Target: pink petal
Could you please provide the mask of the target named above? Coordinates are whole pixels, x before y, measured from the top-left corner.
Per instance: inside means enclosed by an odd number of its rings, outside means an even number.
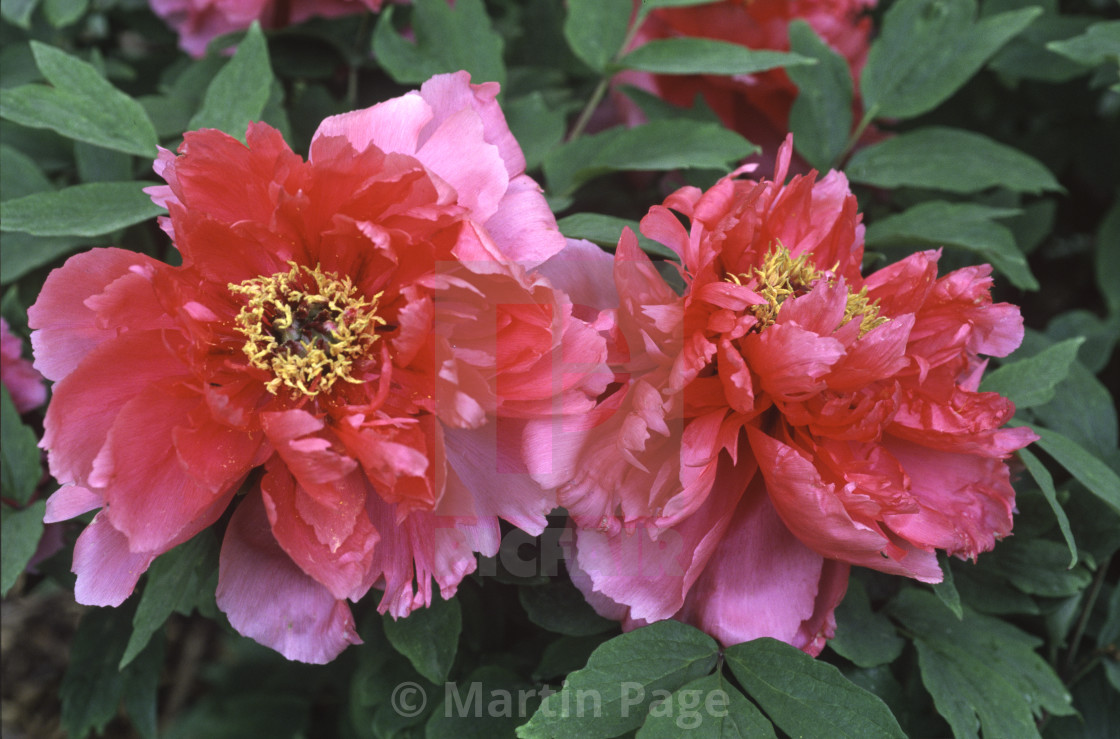
[[[361,152],[372,145],[386,153],[395,152],[413,155],[417,152],[420,132],[432,119],[434,112],[425,100],[415,91],[405,95],[382,102],[372,107],[329,117],[322,122],[314,135],[309,159],[315,162],[315,141],[321,137],[340,136],[345,137],[356,151]]]
[[[762,478],[758,477],[740,501],[730,524],[700,577],[690,591],[685,605],[678,617],[710,634],[727,646],[762,637],[776,638],[816,655],[833,632],[835,624],[832,614],[846,587],[848,566],[830,567],[828,561],[807,547],[791,534],[770,504]]]
[[[554,216],[537,183],[526,175],[519,175],[511,180],[494,213],[484,223],[486,229],[505,258],[529,269],[537,266],[559,253],[565,247],[565,237],[559,232]]]
[[[485,141],[497,147],[511,179],[525,171],[525,160],[519,145],[509,128],[497,99],[500,88],[497,83],[489,82],[470,84],[470,74],[464,71],[454,73],[435,75],[422,85],[420,93],[434,111],[434,118],[422,135],[427,137],[445,120],[464,108],[473,109],[483,122]]]
[[[464,108],[441,121],[415,155],[426,167],[455,188],[458,203],[468,208],[474,220],[483,224],[495,213],[510,184],[510,178],[497,148],[485,142],[482,120],[474,109]]]
[[[323,586],[297,568],[273,539],[261,500],[258,496],[250,495],[244,499],[230,521],[222,548],[216,597],[218,605],[238,632],[276,650],[289,659],[318,664],[328,663],[351,644],[360,644],[351,612],[345,601],[336,598]]]
[[[129,545],[129,540],[109,523],[106,512],[98,514],[80,535],[75,545],[72,570],[77,576],[75,587],[75,600],[83,605],[118,606],[132,593],[140,576],[145,572],[160,551],[131,551]]]
[[[53,523],[70,519],[103,506],[104,502],[101,496],[81,486],[70,484],[61,487],[48,498],[44,517],[44,523]]]

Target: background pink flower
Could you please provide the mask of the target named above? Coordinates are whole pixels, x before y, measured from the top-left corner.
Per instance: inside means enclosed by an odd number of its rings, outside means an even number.
[[[0,378],[10,394],[17,411],[22,414],[42,405],[46,399],[46,387],[42,375],[32,367],[32,363],[22,357],[22,340],[11,332],[8,322],[0,317]]]
[[[186,134],[178,156],[163,150],[155,166],[168,185],[150,188],[151,197],[170,211],[161,224],[182,254],[182,267],[172,267],[131,251],[100,249],[75,256],[51,275],[29,314],[38,367],[57,384],[45,425],[51,471],[64,487],[49,501],[48,521],[102,508],[75,546],[76,597],[83,603],[114,606],[125,600],[152,559],[207,527],[237,501],[222,547],[217,602],[236,629],[294,659],[325,663],[357,639],[346,600],[358,600],[373,586],[384,590],[379,609],[398,618],[431,602],[433,579],[447,599],[475,565],[475,552],[496,553],[499,516],[537,534],[555,500],[529,477],[519,451],[528,422],[545,414],[588,412],[610,378],[606,373],[558,374],[558,361],[592,366],[605,360],[605,343],[536,267],[570,251],[559,231],[496,102],[497,84],[472,85],[464,72],[433,77],[421,90],[322,122],[305,162],[266,124],[250,124],[245,145],[213,129]]]
[[[847,60],[857,92],[859,76],[866,61],[872,24],[865,11],[875,5],[875,0],[725,0],[692,7],[654,9],[635,36],[631,49],[653,40],[672,38],[702,38],[736,43],[751,49],[789,50],[789,24],[796,19],[804,20],[831,47]],[[618,76],[616,81],[644,89],[678,106],[691,107],[699,93],[726,126],[761,147],[767,160],[773,155],[789,130],[789,114],[798,90],[783,69],[775,69],[750,75],[660,75],[638,72],[627,72]],[[640,119],[640,113],[630,102],[621,99],[620,104],[631,124]]]
[[[673,616],[697,625],[727,645],[771,635],[816,655],[834,630],[833,610],[844,594],[850,564],[933,582],[941,581],[935,550],[973,559],[1011,531],[1014,496],[1005,459],[1037,438],[1026,428],[1000,429],[1015,411],[1010,400],[976,390],[988,356],[1007,356],[1023,339],[1018,308],[990,301],[990,267],[968,267],[937,278],[938,251],[922,252],[862,278],[863,226],[843,174],[796,176],[785,186],[793,142],[788,139],[780,151],[774,181],[725,178],[707,191],[683,187],[642,219],[642,232],[677,252],[686,289],[680,297],[669,289],[628,231],[618,243],[614,274],[618,296],[618,392],[604,401],[602,414],[560,499],[578,526],[574,580],[600,611],[632,626]],[[686,229],[670,208],[691,221]]]
[[[150,0],[152,10],[179,34],[181,48],[195,58],[204,56],[209,42],[217,36],[247,29],[255,19],[265,28],[279,28],[302,22],[312,17],[334,17],[380,10],[385,0]]]

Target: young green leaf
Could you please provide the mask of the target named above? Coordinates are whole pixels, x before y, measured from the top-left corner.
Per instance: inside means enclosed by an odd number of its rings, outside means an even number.
[[[630,0],[569,0],[567,17],[564,23],[564,36],[575,55],[595,71],[601,73],[605,71],[607,65],[621,50],[628,29],[633,6]]]
[[[22,509],[15,509],[5,505],[0,506],[0,596],[6,595],[23,571],[36,550],[44,529],[43,518],[45,511],[45,501],[39,500]]]
[[[682,75],[689,74],[740,75],[754,73],[776,68],[803,65],[815,65],[815,59],[798,54],[768,50],[753,50],[739,44],[699,38],[675,38],[651,41],[640,46],[620,59],[617,64],[624,68],[662,74]]]
[[[1006,146],[978,133],[946,127],[932,126],[911,131],[858,151],[844,170],[854,182],[887,188],[907,186],[942,190],[959,193],[972,193],[995,187],[1035,194],[1048,190],[1061,190],[1060,186],[1049,171],[1037,160],[1012,147]]]
[[[933,592],[939,599],[960,621],[963,617],[963,613],[960,595],[956,588],[950,561],[946,554],[938,552],[938,561],[944,577],[941,582],[932,585]]]
[[[4,499],[22,505],[26,503],[34,492],[42,475],[42,468],[36,436],[32,429],[23,424],[11,398],[8,388],[1,385],[2,391],[0,395],[0,455],[2,463],[0,467],[0,489]]]
[[[0,202],[51,189],[52,185],[35,160],[17,149],[0,143]]]
[[[716,673],[690,682],[650,705],[648,717],[637,733],[637,739],[676,739],[685,733],[688,737],[719,739],[759,739],[776,738],[772,724],[758,709],[720,674]]]
[[[148,158],[155,157],[157,141],[156,133],[142,106],[108,82],[93,66],[54,47],[32,41],[31,46],[38,68],[52,85],[30,84],[0,91],[0,116],[29,127],[51,129],[66,137],[111,149]]]
[[[1049,539],[1012,537],[1002,542],[983,558],[983,566],[987,572],[994,574],[1023,592],[1032,595],[1049,598],[1067,598],[1088,587],[1092,575],[1082,566],[1069,567],[1066,545]]]
[[[914,634],[922,680],[933,697],[937,710],[949,723],[956,737],[976,736],[978,727],[985,737],[1026,737],[1039,736],[1032,716],[1039,716],[1045,711],[1057,715],[1072,715],[1071,698],[1053,669],[1033,649],[1042,642],[1003,621],[977,614],[966,607],[963,620],[959,621],[938,603],[934,594],[907,587],[889,606],[889,612]]]
[[[267,44],[258,22],[254,21],[237,48],[236,53],[213,79],[207,89],[201,107],[191,119],[189,125],[190,129],[216,128],[243,141],[249,122],[260,120],[269,96],[273,81],[273,75],[269,60]]]
[[[794,137],[794,146],[809,164],[821,171],[826,171],[843,154],[852,125],[853,82],[846,60],[820,39],[808,24],[800,19],[790,23],[789,34],[792,51],[819,62],[815,65],[789,66],[787,73],[799,91],[790,112],[789,125]]]
[[[401,36],[392,25],[394,6],[386,6],[382,11],[372,38],[372,51],[378,62],[397,82],[404,84],[422,83],[435,74],[468,70],[475,84],[492,81],[505,85],[506,73],[503,58],[504,39],[494,31],[482,0],[462,0],[452,5],[443,0],[422,0],[413,4],[411,12],[411,28],[415,41],[410,41]]]
[[[528,723],[516,729],[520,739],[564,737],[587,739],[613,737],[641,726],[657,691],[674,691],[690,681],[710,673],[716,662],[718,646],[714,640],[696,629],[676,621],[666,620],[637,629],[608,641],[593,652],[586,667],[569,675],[562,690],[547,697]]]
[[[462,625],[462,618],[459,601],[453,599],[446,602],[435,594],[429,607],[414,610],[409,616],[398,619],[386,618],[383,623],[385,635],[397,651],[406,656],[418,672],[431,682],[438,685],[446,681],[456,654]]]
[[[905,737],[895,718],[882,700],[846,679],[836,667],[814,659],[797,648],[771,638],[761,638],[729,647],[725,652],[726,661],[750,698],[757,702],[779,729],[792,736],[811,738],[830,739],[841,736],[865,739]]]
[[[1046,428],[1034,427],[1035,432],[1039,434],[1038,446],[1052,456],[1089,490],[1115,510],[1120,512],[1120,477],[1106,464],[1079,445],[1062,434]]]
[[[141,222],[165,212],[163,208],[153,203],[142,189],[151,183],[137,182],[84,183],[56,191],[39,193],[0,203],[0,231],[19,231],[38,236],[99,236]]]
[[[904,212],[875,221],[868,228],[866,242],[869,247],[900,245],[935,247],[945,246],[969,250],[988,262],[1021,289],[1038,290],[1039,284],[1030,269],[1025,257],[1018,248],[1010,230],[991,219],[1014,215],[1017,211],[990,207],[971,203],[951,203],[943,201],[932,201],[912,207]]]
[[[980,387],[980,391],[1000,393],[1013,401],[1018,409],[1044,404],[1053,400],[1055,387],[1066,379],[1073,363],[1077,357],[1077,350],[1084,341],[1084,337],[1076,337],[1055,344],[1034,356],[1004,365],[984,377]]]
[[[999,14],[976,21],[977,0],[901,0],[891,5],[884,17],[880,36],[871,46],[861,78],[861,89],[865,110],[874,112],[876,117],[904,119],[916,116],[933,109],[968,81],[1001,47],[1025,28],[1042,12],[1040,8],[1031,7]]]

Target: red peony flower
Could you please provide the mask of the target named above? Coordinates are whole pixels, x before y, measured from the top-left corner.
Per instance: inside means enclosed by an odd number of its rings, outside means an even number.
[[[474,552],[496,553],[499,516],[535,534],[555,502],[529,476],[519,450],[528,424],[554,415],[587,413],[610,379],[606,373],[568,372],[563,366],[595,368],[605,360],[605,343],[543,274],[563,279],[585,246],[564,241],[495,100],[497,84],[470,85],[467,72],[433,77],[419,91],[322,122],[305,162],[267,124],[250,125],[246,145],[214,129],[188,133],[178,155],[162,150],[155,169],[169,184],[148,190],[170,213],[162,223],[183,256],[178,268],[120,249],[100,249],[75,256],[50,275],[30,315],[37,368],[57,383],[44,427],[51,471],[64,487],[48,502],[48,521],[102,508],[75,546],[76,597],[85,604],[114,605],[124,601],[154,557],[197,534],[235,504],[222,547],[217,602],[236,629],[294,659],[325,663],[357,639],[348,605],[375,586],[385,591],[378,608],[398,617],[430,602],[433,577],[447,598],[475,565]]]
[[[877,0],[724,0],[694,7],[660,8],[652,11],[636,35],[631,49],[650,41],[671,38],[704,38],[739,44],[751,49],[789,50],[789,24],[794,20],[805,20],[826,43],[847,60],[856,86],[868,53],[871,22],[865,13]],[[750,75],[659,75],[637,72],[626,72],[617,78],[618,82],[639,87],[679,106],[690,107],[699,93],[726,126],[763,148],[767,159],[775,152],[789,130],[789,114],[798,90],[783,69],[775,69]],[[632,104],[620,102],[632,124],[640,119],[640,114]]]
[[[305,21],[313,17],[335,17],[379,10],[386,0],[149,0],[153,11],[179,34],[181,48],[195,58],[204,57],[208,43],[218,36],[247,29],[255,19],[266,28],[280,28]],[[396,3],[403,0],[389,0]]]
[[[33,368],[32,363],[22,357],[22,340],[11,332],[6,319],[0,318],[0,379],[10,394],[14,405],[18,413],[23,414],[43,404],[46,399],[46,389],[44,378]]]
[[[785,186],[792,146],[789,138],[780,150],[774,182],[725,178],[706,192],[683,187],[642,219],[642,232],[678,253],[685,290],[680,297],[666,285],[628,230],[619,242],[613,274],[619,296],[617,345],[629,351],[618,364],[620,388],[604,400],[573,477],[559,492],[578,529],[572,577],[600,612],[633,625],[674,617],[700,627],[728,645],[767,635],[816,655],[834,632],[833,610],[843,596],[852,563],[933,583],[942,579],[934,550],[972,559],[1011,531],[1014,496],[1005,459],[1037,438],[1026,428],[1000,429],[1014,412],[1013,403],[997,394],[976,392],[987,355],[1006,356],[1020,344],[1024,328],[1016,306],[992,303],[990,267],[967,267],[937,279],[938,251],[920,252],[863,278],[863,226],[844,174],[796,176]],[[687,230],[669,208],[690,219]]]

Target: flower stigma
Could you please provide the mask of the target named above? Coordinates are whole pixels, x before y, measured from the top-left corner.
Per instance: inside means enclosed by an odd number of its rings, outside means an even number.
[[[726,279],[736,284],[750,287],[767,302],[748,307],[758,320],[756,330],[761,331],[774,323],[784,301],[791,297],[806,294],[819,280],[824,279],[830,285],[834,285],[833,271],[821,270],[809,261],[811,255],[807,252],[794,258],[789,250],[780,244],[768,250],[761,267],[754,268],[752,273],[736,275],[729,274]],[[868,301],[866,285],[857,293],[848,292],[842,324],[845,324],[860,315],[860,337],[877,327],[888,322],[888,318],[879,316],[879,300]]]
[[[348,277],[339,278],[337,274],[289,262],[290,270],[227,284],[231,294],[248,297],[237,317],[237,331],[247,338],[242,348],[252,366],[272,372],[273,376],[265,388],[275,396],[283,385],[289,387],[295,396],[312,397],[330,390],[337,380],[353,383],[363,382],[351,374],[356,362],[365,355],[378,336],[374,331],[386,322],[375,313],[381,292],[368,299],[354,294],[358,291]]]

